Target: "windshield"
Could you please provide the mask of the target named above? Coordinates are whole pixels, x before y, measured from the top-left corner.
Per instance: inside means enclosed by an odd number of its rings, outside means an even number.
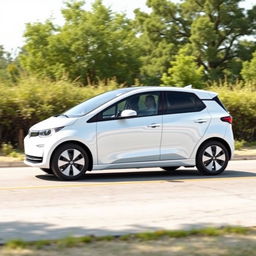
[[[125,89],[120,89],[104,93],[94,97],[86,101],[79,104],[63,113],[62,115],[64,115],[68,117],[79,117],[85,115],[99,107],[104,104],[120,95],[132,90],[132,88],[123,88]]]

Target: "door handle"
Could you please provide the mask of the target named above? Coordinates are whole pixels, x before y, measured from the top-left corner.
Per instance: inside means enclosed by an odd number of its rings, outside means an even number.
[[[147,126],[149,128],[155,128],[160,127],[160,124],[153,123]]]
[[[208,121],[205,119],[198,119],[193,121],[196,123],[200,123],[198,124],[206,123]]]

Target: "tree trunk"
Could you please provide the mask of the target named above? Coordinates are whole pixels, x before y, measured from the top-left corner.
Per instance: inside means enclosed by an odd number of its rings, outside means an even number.
[[[18,149],[19,149],[23,151],[24,149],[24,130],[23,129],[19,129],[18,134]]]

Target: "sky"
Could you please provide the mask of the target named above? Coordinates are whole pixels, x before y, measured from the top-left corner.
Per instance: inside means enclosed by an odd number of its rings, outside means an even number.
[[[54,23],[61,25],[63,21],[61,14],[61,10],[64,6],[64,0],[0,0],[0,45],[3,45],[5,50],[9,52],[13,55],[16,55],[19,47],[21,47],[24,43],[23,34],[25,30],[25,24],[28,23],[38,22],[43,22],[49,18],[53,18]],[[133,17],[133,9],[139,8],[144,11],[149,10],[146,6],[146,0],[103,0],[104,5],[110,7],[113,11],[126,13],[128,17]],[[254,4],[256,4],[256,0],[244,0],[241,7],[250,8]],[[86,9],[90,8],[91,4],[95,0],[86,0]]]

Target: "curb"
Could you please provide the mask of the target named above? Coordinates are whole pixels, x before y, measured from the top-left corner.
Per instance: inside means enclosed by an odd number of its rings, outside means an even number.
[[[24,161],[16,161],[12,162],[0,162],[0,168],[13,167],[27,167],[27,165],[22,162]]]
[[[241,155],[235,155],[232,160],[236,161],[237,160],[256,160],[256,155],[243,155],[245,156]]]
[[[15,161],[13,162],[0,162],[0,168],[17,167],[27,167],[29,166],[23,163],[25,162],[21,161]],[[234,161],[243,160],[256,160],[256,155],[249,155],[245,156],[235,155],[232,160]]]

